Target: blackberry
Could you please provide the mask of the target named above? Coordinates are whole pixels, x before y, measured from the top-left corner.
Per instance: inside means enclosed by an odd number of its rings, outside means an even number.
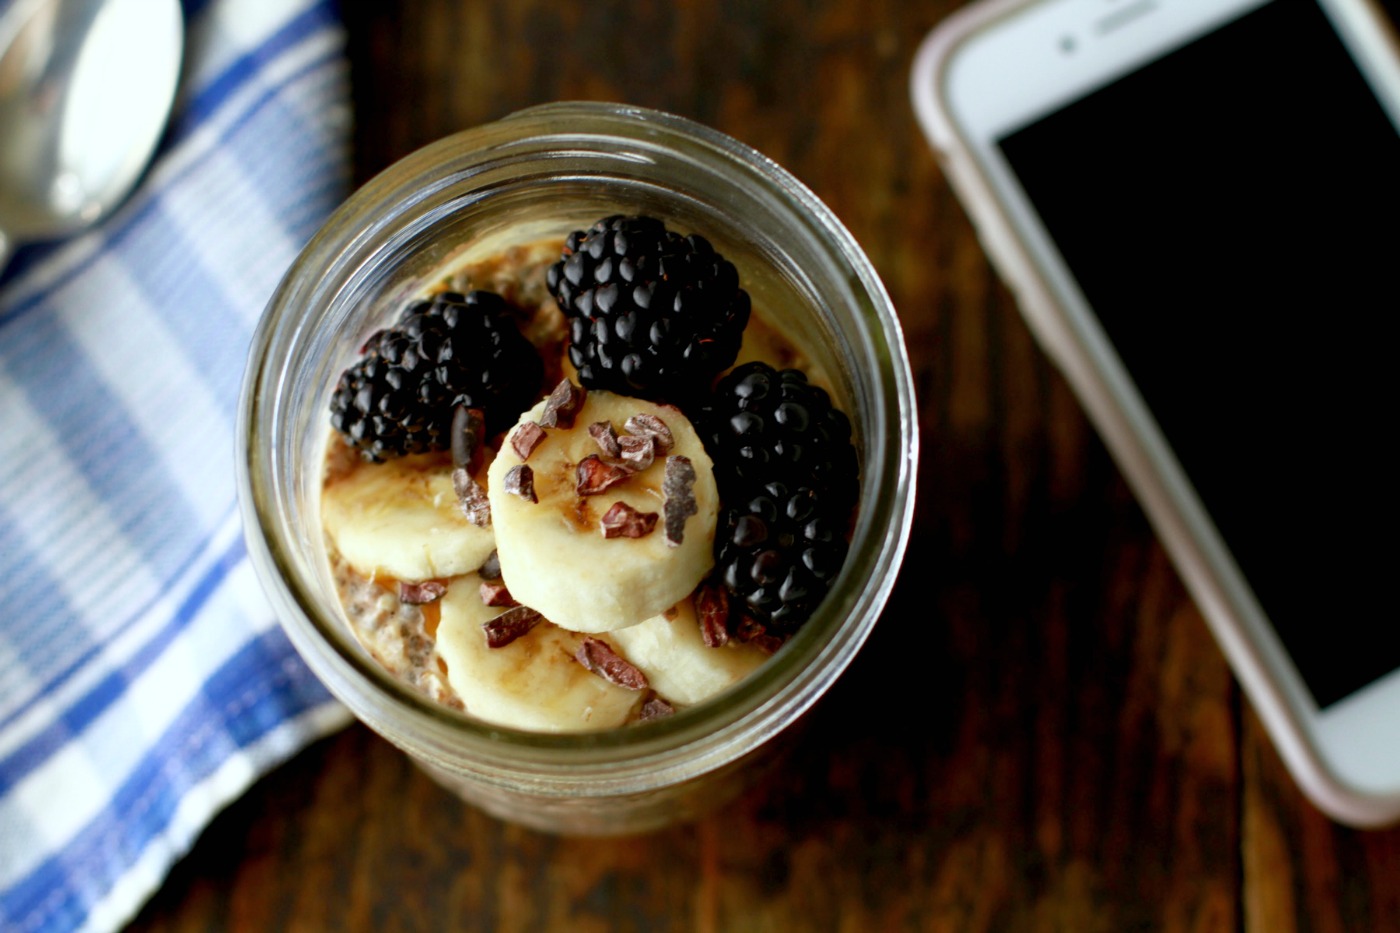
[[[377,332],[366,343],[362,358],[342,373],[330,404],[332,425],[369,460],[382,460],[408,454],[449,449],[452,418],[458,405],[483,410],[488,435],[506,429],[539,396],[543,366],[538,352],[520,333],[512,318],[513,308],[505,299],[491,292],[474,291],[466,295],[449,292],[408,304],[395,327]]]
[[[847,545],[844,534],[848,511],[833,508],[818,491],[805,487],[791,487],[773,481],[744,502],[725,507],[716,539],[716,577],[739,603],[743,612],[777,636],[789,634],[807,620],[823,599],[845,560]]]
[[[707,392],[717,375],[734,362],[750,312],[750,296],[740,287],[737,269],[699,235],[682,236],[652,217],[613,215],[568,236],[562,258],[548,269],[547,285],[569,321],[569,356],[583,386],[659,401],[681,403]]]
[[[833,406],[827,391],[810,383],[801,371],[789,369],[778,371],[765,363],[755,361],[738,366],[721,380],[712,397],[697,413],[698,428],[713,462],[722,497],[738,499],[774,481],[816,490],[836,511],[849,511],[856,499],[856,461],[848,417]]]

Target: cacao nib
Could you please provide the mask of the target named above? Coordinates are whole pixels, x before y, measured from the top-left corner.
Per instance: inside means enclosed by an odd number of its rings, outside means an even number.
[[[769,655],[776,653],[784,643],[784,639],[774,635],[765,632],[750,639],[749,644]]]
[[[485,580],[498,580],[501,576],[501,572],[498,552],[494,549],[477,571],[480,577]]]
[[[514,607],[519,605],[512,597],[503,581],[497,579],[493,580],[483,580],[478,588],[483,605],[495,607]]]
[[[618,440],[620,451],[620,458],[625,465],[634,472],[640,472],[648,468],[653,464],[656,453],[655,439],[650,436],[622,435]]]
[[[576,415],[583,405],[587,394],[585,389],[572,383],[566,378],[557,385],[548,398],[539,420],[540,425],[546,428],[564,427],[569,429],[573,425]]]
[[[455,410],[451,430],[450,440],[453,465],[458,468],[465,468],[469,473],[475,472],[479,465],[485,438],[485,423],[483,410],[459,405]]]
[[[656,513],[642,513],[625,503],[618,501],[613,504],[601,519],[601,527],[605,538],[625,537],[630,538],[642,538],[654,529],[659,517]]]
[[[623,427],[630,433],[637,436],[648,436],[653,438],[655,442],[657,455],[664,456],[674,447],[674,438],[669,428],[662,419],[654,415],[646,413],[639,413],[629,418]]]
[[[604,462],[597,454],[590,454],[577,465],[577,493],[582,496],[596,495],[632,476],[630,471],[619,466]]]
[[[757,641],[767,635],[766,625],[745,612],[741,614],[739,620],[733,626],[733,634],[740,642],[749,643]]]
[[[585,637],[574,655],[575,659],[587,669],[615,685],[632,690],[644,690],[650,688],[647,679],[641,671],[614,651],[608,643],[597,638]]]
[[[443,580],[428,580],[417,583],[399,582],[399,600],[403,603],[414,605],[424,605],[440,599],[446,591],[447,585]]]
[[[455,491],[458,497],[460,508],[469,522],[479,527],[488,527],[491,523],[491,511],[486,492],[464,467],[454,469],[452,476]]]
[[[512,447],[522,461],[528,460],[533,452],[546,437],[546,432],[540,425],[534,422],[525,422],[514,431],[511,438]]]
[[[488,648],[501,648],[511,643],[528,632],[543,619],[541,614],[535,610],[524,606],[516,606],[507,610],[500,615],[482,624],[487,640]]]
[[[534,478],[532,468],[526,464],[519,464],[508,469],[503,479],[503,485],[506,492],[517,496],[532,503],[538,502],[533,482]]]
[[[667,701],[658,696],[653,696],[644,703],[639,712],[638,721],[643,722],[666,717],[674,714],[675,708]]]
[[[698,513],[698,507],[694,494],[696,475],[694,468],[688,457],[676,456],[667,457],[662,485],[663,499],[664,528],[667,544],[678,547],[683,541],[687,518]]]
[[[610,421],[601,421],[590,424],[588,432],[598,445],[604,456],[614,459],[618,458],[621,453],[618,436]]]
[[[704,582],[698,589],[695,598],[695,608],[704,644],[710,647],[722,647],[729,642],[729,606],[727,590],[722,586]]]

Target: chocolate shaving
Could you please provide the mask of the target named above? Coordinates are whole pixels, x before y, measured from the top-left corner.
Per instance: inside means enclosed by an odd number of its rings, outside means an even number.
[[[501,578],[501,571],[498,551],[494,549],[477,571],[478,575],[485,580],[495,580]]]
[[[532,503],[538,502],[534,486],[534,477],[533,470],[528,464],[518,464],[508,470],[503,479],[503,487],[505,491]]]
[[[493,648],[504,647],[528,632],[543,619],[538,611],[525,606],[517,606],[506,610],[500,615],[482,624],[482,628],[486,635],[488,647]]]
[[[769,655],[776,653],[784,643],[784,639],[766,632],[750,639],[748,643]]]
[[[767,635],[767,628],[763,623],[746,613],[742,613],[737,623],[733,625],[733,635],[740,641],[744,643],[751,643]]]
[[[479,409],[458,405],[455,410],[451,427],[450,444],[454,467],[464,468],[469,472],[475,472],[479,465],[485,437],[485,426],[484,413]]]
[[[577,414],[586,399],[586,390],[574,384],[566,378],[557,385],[548,398],[539,420],[540,425],[546,428],[564,427],[571,428]]]
[[[604,538],[641,538],[652,532],[657,523],[659,516],[654,512],[642,513],[624,502],[618,501],[613,504],[600,520]]]
[[[695,607],[703,641],[707,647],[722,647],[729,642],[729,607],[728,594],[724,587],[716,584],[706,583],[699,587],[695,596]]]
[[[533,451],[542,443],[546,436],[545,430],[537,423],[527,421],[519,426],[513,433],[511,439],[512,447],[522,461],[528,460]]]
[[[597,454],[590,454],[577,465],[577,493],[581,496],[596,495],[627,479],[632,475],[630,471],[620,466],[604,462]]]
[[[638,722],[644,722],[666,717],[675,714],[675,708],[667,701],[658,696],[653,696],[644,703],[639,711]]]
[[[424,605],[440,599],[445,593],[448,585],[442,580],[429,580],[416,583],[399,581],[399,600],[403,603],[413,605]]]
[[[632,690],[644,690],[650,687],[644,674],[636,667],[616,653],[607,642],[595,638],[585,637],[574,655],[575,659],[587,669],[617,686]]]
[[[623,435],[617,439],[620,449],[620,458],[627,467],[635,472],[640,472],[650,467],[653,463],[656,455],[657,446],[654,436]]]
[[[598,421],[589,426],[588,433],[595,440],[603,455],[613,459],[618,458],[621,454],[618,436],[610,421]]]
[[[494,607],[514,607],[520,605],[510,594],[503,581],[497,580],[484,580],[480,583],[479,590],[480,597],[484,605]]]
[[[455,491],[458,497],[460,507],[467,520],[478,527],[488,527],[491,523],[491,513],[489,501],[485,490],[468,472],[465,468],[459,467],[453,470],[452,478]]]
[[[655,442],[657,455],[662,456],[670,452],[674,446],[674,438],[668,426],[657,416],[646,413],[639,413],[629,418],[624,426],[627,431],[633,435],[653,438]]]
[[[694,493],[696,474],[689,458],[678,455],[667,457],[662,485],[664,526],[667,545],[678,546],[683,542],[685,525],[688,517],[697,514],[698,506]]]

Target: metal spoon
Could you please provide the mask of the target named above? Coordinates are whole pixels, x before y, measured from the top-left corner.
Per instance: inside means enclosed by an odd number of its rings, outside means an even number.
[[[0,270],[17,243],[66,236],[96,223],[125,198],[143,171],[161,135],[173,101],[183,50],[183,23],[178,0],[17,0],[0,19]]]

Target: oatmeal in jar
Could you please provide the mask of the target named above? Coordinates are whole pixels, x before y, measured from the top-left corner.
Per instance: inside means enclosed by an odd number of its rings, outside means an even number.
[[[560,241],[516,247],[453,271],[368,340],[335,389],[322,495],[322,518],[338,592],[356,638],[391,673],[438,702],[501,726],[552,732],[607,729],[670,714],[728,689],[767,660],[814,612],[842,564],[855,501],[856,463],[847,417],[834,406],[799,342],[775,331],[751,305],[737,270],[700,235],[680,235],[653,218],[611,216]]]

